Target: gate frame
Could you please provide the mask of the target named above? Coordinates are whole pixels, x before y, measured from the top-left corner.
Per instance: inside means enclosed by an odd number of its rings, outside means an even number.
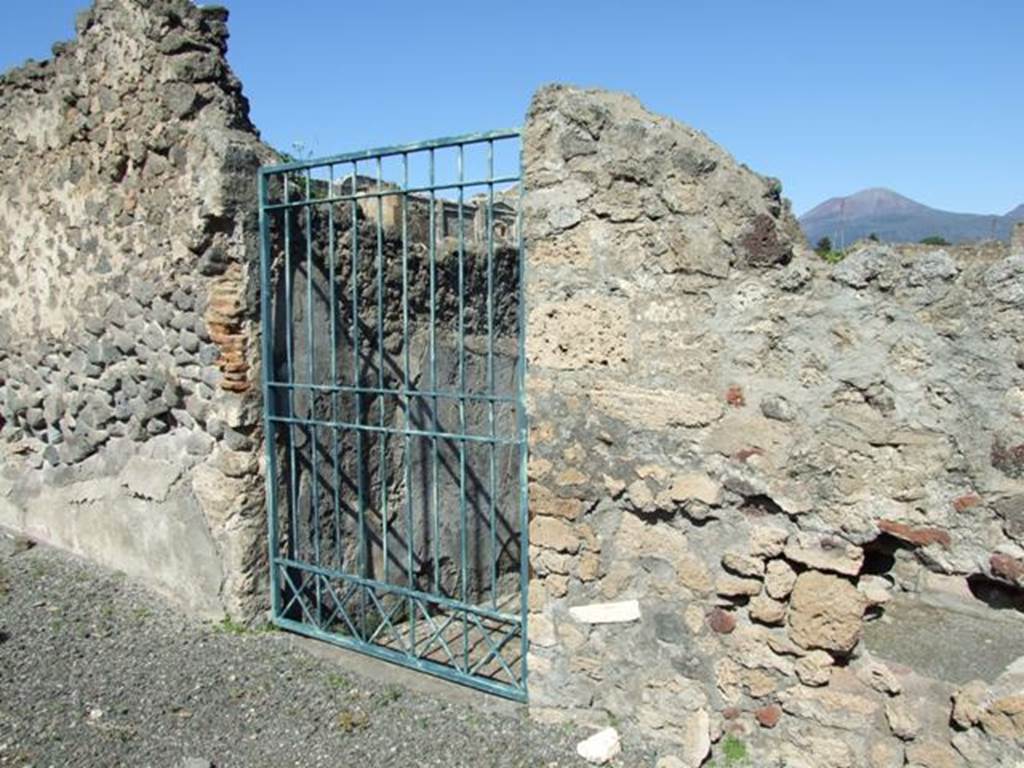
[[[527,256],[523,227],[524,186],[522,132],[519,127],[440,138],[415,143],[381,147],[305,160],[260,166],[258,173],[258,222],[260,237],[260,266],[261,380],[266,473],[268,556],[272,623],[280,628],[509,699],[525,703],[528,699],[529,527],[528,492],[528,418],[525,391],[527,363],[525,341],[527,322],[526,285]],[[268,210],[277,210],[268,197],[268,179],[272,176],[337,164],[376,159],[456,146],[461,147],[489,142],[493,158],[493,141],[518,139],[519,161],[518,176],[494,178],[492,164],[488,184],[515,183],[519,185],[516,215],[516,243],[518,266],[517,359],[515,369],[516,442],[518,446],[519,598],[520,669],[518,685],[493,681],[449,666],[354,637],[328,632],[314,625],[292,620],[282,616],[282,586],[278,568],[295,563],[279,554],[280,538],[278,501],[277,432],[271,406],[271,377],[273,354],[272,259]],[[344,573],[345,580],[419,600],[414,589]],[[432,600],[468,614],[467,605],[432,593]],[[341,573],[302,562],[303,570],[337,578]],[[407,178],[400,193],[404,198],[410,194]],[[500,646],[491,645],[494,658],[500,660]],[[487,609],[474,607],[474,611],[486,617]],[[507,621],[513,617],[492,612]],[[460,180],[459,189],[471,185]],[[333,202],[333,196],[318,202]],[[288,201],[280,209],[288,210]]]

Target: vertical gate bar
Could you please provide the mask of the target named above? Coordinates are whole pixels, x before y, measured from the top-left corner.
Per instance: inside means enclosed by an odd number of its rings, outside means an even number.
[[[265,208],[268,203],[267,175],[261,171],[258,180],[260,245],[260,269],[261,279],[260,302],[261,324],[261,375],[263,388],[264,436],[267,467],[266,476],[266,491],[268,515],[268,547],[272,617],[279,618],[281,611],[281,598],[277,560],[279,556],[277,477],[277,456],[275,432],[275,425],[271,418],[273,408],[270,381],[275,378],[271,293],[272,280],[271,271],[270,222]]]
[[[432,147],[429,151],[429,176],[430,198],[428,244],[430,305],[429,316],[429,359],[431,391],[435,393],[439,390],[437,378],[436,327],[436,230],[435,169],[435,152]],[[431,516],[432,530],[431,541],[433,552],[433,571],[434,593],[441,594],[439,540],[440,536],[439,509],[440,496],[438,487],[439,477],[438,466],[439,462],[438,449],[438,407],[439,401],[436,394],[432,399],[432,436],[431,491],[432,509]]]
[[[359,298],[360,288],[358,280],[359,266],[359,239],[358,235],[359,221],[359,202],[354,196],[352,202],[352,323],[354,387],[362,387],[360,354],[361,350],[359,307]],[[363,445],[362,414],[362,393],[354,393],[356,425],[356,449],[357,518],[358,534],[357,538],[359,574],[362,578],[367,576],[365,537],[364,502],[364,466]],[[366,595],[364,589],[360,589],[360,609],[359,626],[362,636],[366,637]],[[352,161],[352,194],[356,195],[358,182],[358,161]]]
[[[313,251],[312,228],[313,224],[312,205],[307,203],[305,207],[306,221],[306,286],[307,356],[309,384],[315,384],[315,356],[313,314]],[[314,562],[317,566],[321,566],[321,522],[319,505],[317,453],[317,426],[311,423],[306,427],[310,450],[310,476],[312,515],[314,528],[313,537]],[[311,422],[316,419],[315,405],[316,401],[316,391],[310,386],[307,396],[307,405]],[[321,580],[317,578],[316,583],[317,605],[316,612],[318,627],[321,623]],[[307,201],[311,200],[312,183],[311,170],[307,167],[305,177],[305,196]]]
[[[459,412],[460,435],[465,436],[467,430],[465,409],[467,385],[466,376],[465,313],[464,190],[462,183],[464,179],[464,145],[460,143],[458,147],[457,165],[459,186],[458,191],[458,327],[459,340],[458,344]],[[468,555],[468,533],[466,499],[466,443],[464,437],[459,442],[459,497],[460,519],[460,599],[465,605],[468,601],[467,565]],[[469,670],[468,614],[463,610],[463,652],[465,671]]]
[[[405,437],[403,469],[404,473],[406,504],[407,584],[410,589],[414,588],[414,550],[415,534],[413,526],[411,437],[408,433],[410,426],[410,361],[408,270],[408,194],[407,190],[409,186],[408,153],[402,153],[403,170],[401,203],[402,207],[401,236],[402,240],[402,317],[403,339],[403,380]],[[410,597],[408,601],[408,621],[410,629],[410,649],[412,656],[416,656],[416,625],[417,619],[414,600]]]
[[[525,396],[526,368],[527,364],[525,343],[527,300],[525,274],[527,263],[525,256],[525,242],[523,226],[524,179],[522,161],[522,148],[520,139],[519,150],[519,191],[516,215],[517,258],[518,265],[517,308],[517,343],[516,396],[517,428],[519,443],[519,469],[520,583],[520,631],[521,637],[520,660],[520,684],[523,696],[527,697],[528,673],[528,594],[529,568],[527,464],[528,458],[528,429]]]
[[[384,374],[385,360],[384,333],[384,295],[385,289],[383,259],[383,214],[382,159],[379,155],[376,159],[377,179],[377,220],[376,225],[377,297],[378,393],[378,423],[381,430],[378,436],[379,452],[378,472],[380,476],[380,497],[377,509],[381,519],[382,530],[383,581],[389,583],[389,531],[387,485],[387,456],[388,438],[384,431],[385,423],[385,378]]]
[[[287,373],[285,381],[291,384],[294,380],[293,335],[292,276],[290,224],[291,220],[291,211],[285,208],[283,217],[284,221],[284,240],[285,262],[284,267],[285,289],[285,324]],[[290,489],[290,517],[289,548],[290,557],[296,560],[300,559],[298,536],[298,497],[295,442],[294,437],[295,424],[289,423],[288,428]],[[295,414],[294,395],[294,387],[288,387],[288,416],[294,418]],[[286,173],[282,175],[284,187],[284,203],[290,202],[290,176]]]
[[[486,219],[487,235],[486,292],[487,336],[486,365],[487,395],[497,396],[494,367],[494,309],[493,304],[494,252],[493,225],[494,203],[494,140],[488,141],[488,178],[487,214]],[[497,561],[496,510],[496,485],[495,402],[491,398],[488,402],[488,422],[490,442],[488,446],[489,456],[489,504],[488,517],[490,540],[490,574],[492,607],[497,609]]]
[[[330,309],[331,378],[331,421],[336,425],[331,427],[333,472],[333,514],[336,568],[341,571],[343,562],[341,548],[340,493],[340,483],[338,429],[337,388],[338,382],[337,327],[336,247],[334,213],[335,203],[328,203],[328,265],[330,285],[329,293]],[[329,166],[329,196],[333,197],[335,193],[334,164]]]

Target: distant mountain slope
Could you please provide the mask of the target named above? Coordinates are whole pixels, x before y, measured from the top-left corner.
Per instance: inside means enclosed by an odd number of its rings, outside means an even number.
[[[1011,221],[1017,221],[1024,220],[1024,204],[1021,204],[1003,216]]]
[[[849,196],[832,198],[811,209],[798,220],[811,245],[823,237],[829,237],[837,248],[874,233],[883,241],[896,242],[915,242],[930,236],[940,236],[951,242],[960,242],[993,238],[1007,239],[1013,222],[1024,220],[1024,203],[1003,215],[994,215],[955,213],[931,208],[887,189],[875,188],[861,191]]]

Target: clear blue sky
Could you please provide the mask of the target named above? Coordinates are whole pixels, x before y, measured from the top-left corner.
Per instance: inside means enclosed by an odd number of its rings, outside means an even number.
[[[757,171],[780,177],[798,213],[826,198],[871,186],[887,186],[937,208],[999,214],[1024,201],[1024,2],[1020,0],[845,0],[716,0],[507,0],[503,3],[443,1],[224,0],[231,11],[230,60],[251,101],[253,118],[268,142],[286,150],[297,141],[319,154],[521,124],[532,91],[544,82],[559,81],[631,91],[651,108],[700,128]],[[48,55],[51,42],[72,36],[74,13],[86,0],[1,0],[0,5],[0,68]]]

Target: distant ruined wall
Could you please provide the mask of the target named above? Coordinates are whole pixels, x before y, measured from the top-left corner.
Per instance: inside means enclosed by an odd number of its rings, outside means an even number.
[[[530,703],[539,717],[617,723],[628,735],[657,739],[666,765],[698,766],[727,733],[749,742],[756,764],[815,767],[1011,765],[1022,758],[1024,687],[1017,666],[975,683],[936,676],[864,640],[865,629],[898,620],[903,603],[937,595],[975,604],[974,635],[947,640],[979,658],[994,650],[975,641],[992,621],[1009,641],[1024,625],[972,596],[971,589],[1019,602],[1024,569],[1024,254],[897,249],[868,243],[834,267],[810,255],[775,181],[752,174],[698,132],[646,111],[629,96],[551,86],[535,95],[525,129],[531,556]]]
[[[1024,253],[1024,222],[1019,222],[1013,225],[1011,232],[1011,237],[1010,241],[1011,245],[1011,251],[1015,254],[1019,254]]]
[[[76,41],[55,45],[53,58],[0,76],[0,397],[0,523],[144,578],[201,613],[246,615],[265,597],[257,586],[264,570],[262,487],[259,471],[259,405],[253,369],[257,246],[255,200],[256,168],[273,154],[259,142],[239,83],[226,64],[226,10],[197,7],[185,0],[99,0],[78,19]]]

